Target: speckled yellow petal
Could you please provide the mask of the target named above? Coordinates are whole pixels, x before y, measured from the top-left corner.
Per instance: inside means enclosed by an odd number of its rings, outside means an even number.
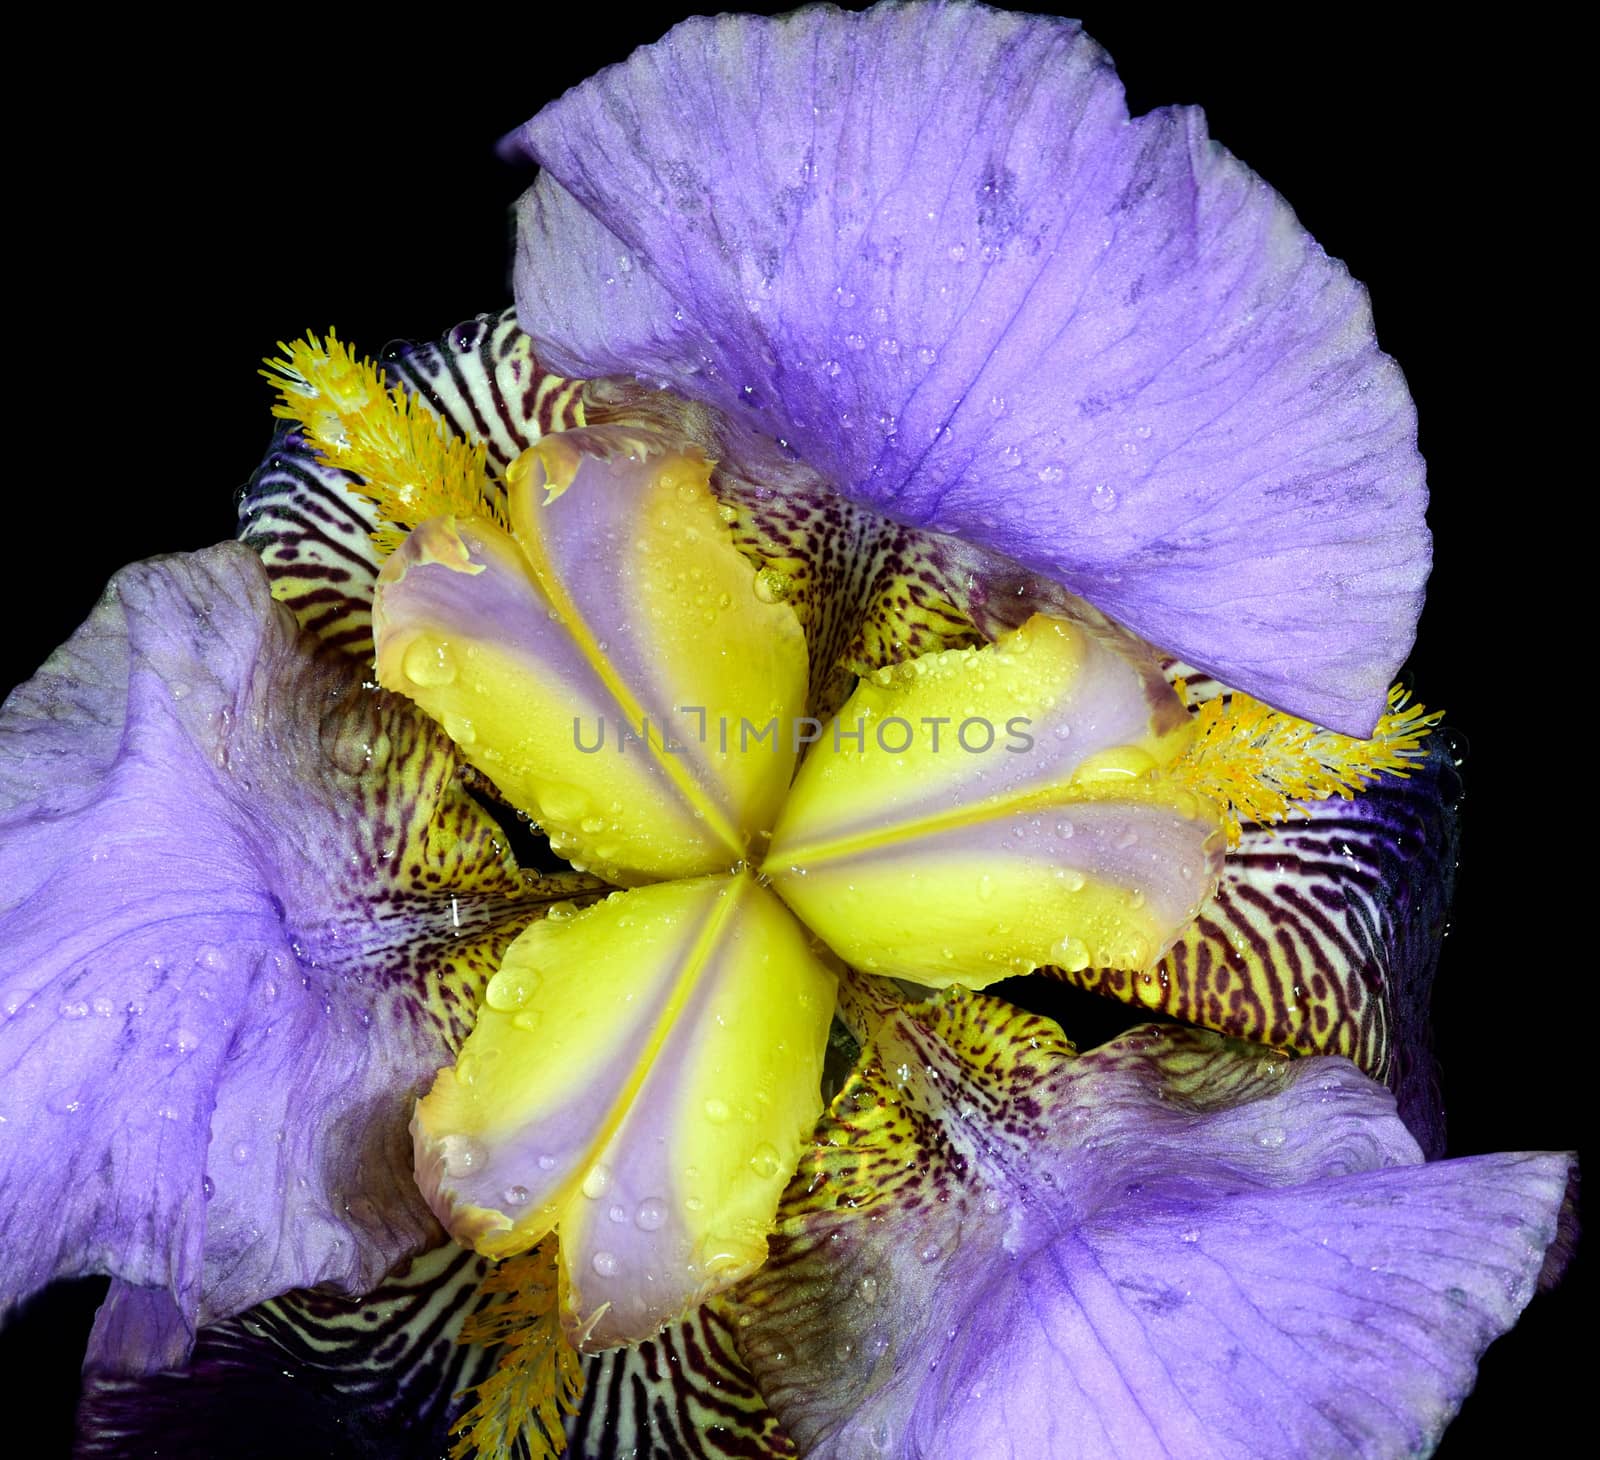
[[[797,755],[792,723],[804,706],[807,666],[803,635],[791,608],[758,597],[755,568],[735,549],[707,482],[709,465],[698,453],[648,433],[604,428],[553,434],[534,446],[510,468],[509,534],[488,520],[443,518],[424,523],[390,559],[379,578],[374,613],[380,682],[409,695],[444,725],[469,759],[514,803],[544,825],[555,848],[578,865],[622,884],[729,870],[765,845]]]
[[[988,647],[929,654],[864,681],[803,762],[764,867],[775,889],[839,955],[864,969],[939,986],[957,982],[973,987],[1044,965],[1145,968],[1157,960],[1210,894],[1220,870],[1223,842],[1214,810],[1165,774],[1191,734],[1184,710],[1154,666],[1135,661],[1080,625],[1038,614]]]
[[[749,874],[688,880],[630,890],[571,917],[539,923],[513,945],[488,991],[488,1003],[455,1068],[441,1073],[414,1121],[419,1185],[454,1236],[493,1257],[522,1251],[558,1226],[575,1336],[588,1349],[639,1340],[764,1261],[766,1236],[778,1198],[819,1113],[821,1060],[833,1003],[834,979],[791,914]]]

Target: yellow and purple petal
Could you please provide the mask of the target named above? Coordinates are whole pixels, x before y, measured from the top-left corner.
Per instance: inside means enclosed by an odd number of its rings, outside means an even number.
[[[1010,1460],[1042,1456],[1388,1456],[1427,1453],[1473,1383],[1476,1359],[1530,1299],[1568,1178],[1568,1155],[1499,1155],[1425,1165],[1385,1091],[1337,1057],[1288,1061],[1204,1031],[1146,1027],[1079,1057],[1052,1023],[965,992],[886,1013],[786,1195],[769,1265],[737,1294],[742,1351],[770,1404],[808,1457],[961,1453]]]
[[[93,1366],[140,1371],[182,1361],[197,1326],[294,1287],[320,1283],[361,1291],[437,1230],[410,1180],[408,1106],[462,1039],[498,954],[539,906],[487,817],[454,786],[450,743],[406,703],[363,688],[348,659],[321,656],[270,597],[261,564],[245,546],[228,546],[124,569],[81,630],[0,711],[0,1185],[0,1302],[6,1307],[54,1277],[104,1271],[114,1278],[90,1351]]]
[[[1459,780],[1443,746],[1435,743],[1405,778],[1386,774],[1354,796],[1303,804],[1304,817],[1276,827],[1249,826],[1227,857],[1215,895],[1157,965],[1143,971],[1091,966],[1049,971],[1083,987],[1226,1034],[1303,1054],[1340,1054],[1395,1091],[1400,1116],[1431,1160],[1444,1154],[1444,1118],[1432,1048],[1429,1005],[1455,877]]]
[[[1378,350],[1364,290],[1320,250],[1274,191],[1210,139],[1199,111],[1168,108],[1131,121],[1108,59],[1073,23],[951,3],[692,20],[546,107],[507,142],[543,170],[521,205],[516,285],[519,319],[554,366],[578,375],[637,374],[723,408],[781,439],[847,496],[897,521],[955,534],[1049,574],[1137,632],[1277,706],[1349,733],[1369,734],[1413,636],[1430,557],[1413,409],[1398,367]]]
[[[410,696],[433,717],[511,802],[539,820],[562,855],[618,883],[730,870],[766,839],[787,786],[797,749],[790,725],[805,704],[807,664],[803,635],[791,609],[758,597],[755,568],[736,549],[708,486],[709,464],[695,451],[644,432],[602,428],[546,436],[512,467],[508,532],[487,519],[432,519],[415,531],[383,567],[374,608],[380,682]]]
[[[493,1257],[523,1251],[558,1228],[574,1333],[586,1349],[639,1341],[763,1261],[773,1209],[820,1109],[821,1060],[833,1006],[834,979],[788,911],[749,875],[676,881],[632,889],[574,915],[537,923],[512,945],[488,989],[486,1005],[456,1067],[442,1071],[415,1118],[417,1182],[453,1236]]]
[[[973,988],[1045,965],[1150,968],[1193,917],[1214,886],[1222,863],[1222,834],[1213,808],[1165,773],[1188,744],[1189,718],[1153,663],[1130,658],[1081,625],[1039,614],[988,646],[927,655],[864,680],[802,764],[764,867],[775,889],[838,955],[863,969],[938,987],[957,982]]]

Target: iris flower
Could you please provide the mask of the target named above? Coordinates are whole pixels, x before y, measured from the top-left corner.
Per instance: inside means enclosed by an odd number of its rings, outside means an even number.
[[[1074,26],[951,4],[692,22],[543,111],[509,142],[543,169],[519,211],[516,308],[367,367],[330,338],[296,343],[276,366],[286,423],[242,502],[242,542],[134,566],[0,717],[5,963],[0,983],[0,1272],[10,1301],[61,1275],[112,1275],[90,1345],[84,1450],[115,1455],[140,1435],[202,1453],[208,1400],[263,1403],[270,1372],[298,1370],[290,1433],[391,1453],[436,1453],[450,1424],[482,1455],[571,1447],[579,1454],[1399,1454],[1428,1449],[1470,1385],[1477,1356],[1525,1305],[1555,1235],[1570,1159],[1524,1154],[1445,1162],[1425,1041],[1427,997],[1454,856],[1453,767],[1388,685],[1410,643],[1429,558],[1410,398],[1373,338],[1363,293],[1189,111],[1128,120],[1106,58]],[[1009,978],[1037,971],[1173,1017],[1081,1054]],[[533,819],[566,865],[519,869],[505,828]]]

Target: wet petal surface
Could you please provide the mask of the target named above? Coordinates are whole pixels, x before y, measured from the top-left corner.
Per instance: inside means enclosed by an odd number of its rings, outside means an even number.
[[[512,473],[509,533],[484,520],[435,519],[413,533],[383,567],[375,609],[379,680],[407,694],[435,717],[508,798],[543,824],[557,851],[615,882],[727,871],[770,829],[790,775],[796,749],[787,726],[806,701],[805,641],[791,609],[757,597],[754,568],[734,547],[708,487],[706,461],[648,434],[599,429],[546,436]],[[740,751],[744,723],[776,730],[753,754]]]
[[[990,646],[926,656],[864,680],[808,754],[786,806],[765,867],[777,891],[842,958],[867,970],[940,986],[957,981],[972,988],[1046,964],[1147,967],[1159,957],[1209,893],[1221,866],[1221,839],[1216,818],[1198,797],[1160,777],[1187,743],[1188,719],[1156,669],[1120,655],[1082,627],[1040,615]]]
[[[951,532],[1053,576],[1140,634],[1279,707],[1352,734],[1368,734],[1413,635],[1430,553],[1412,407],[1399,371],[1377,348],[1364,291],[1307,236],[1282,198],[1210,140],[1198,111],[1171,108],[1131,122],[1107,57],[1071,23],[959,5],[916,5],[849,14],[816,7],[779,19],[695,19],[547,106],[507,144],[544,169],[520,207],[518,315],[554,368],[580,374],[639,373],[758,423],[854,498],[899,521]]]
[[[1341,1059],[1285,1060],[1205,1032],[1147,1027],[1079,1058],[1051,1024],[981,995],[959,994],[887,1015],[786,1194],[769,1266],[740,1291],[740,1344],[764,1393],[804,1454],[827,1457],[946,1455],[955,1436],[962,1453],[1005,1460],[1036,1456],[1387,1456],[1427,1452],[1471,1385],[1477,1357],[1529,1300],[1571,1165],[1564,1155],[1499,1155],[1423,1166],[1386,1093]]]
[[[486,1006],[456,1068],[442,1072],[415,1117],[418,1182],[454,1236],[493,1256],[524,1250],[558,1226],[576,1337],[589,1349],[646,1338],[716,1288],[760,1265],[773,1209],[820,1109],[821,1058],[833,1004],[834,977],[810,950],[803,928],[751,877],[683,880],[630,890],[569,918],[544,920],[514,944],[489,987]]]
[[[124,569],[85,626],[0,711],[0,1075],[0,1178],[11,1195],[0,1215],[0,1287],[7,1302],[58,1276],[107,1271],[115,1280],[97,1326],[91,1363],[139,1370],[182,1361],[197,1326],[289,1288],[322,1282],[360,1290],[437,1230],[412,1184],[405,1124],[411,1101],[465,1035],[479,991],[503,948],[540,905],[502,847],[496,826],[453,785],[449,741],[404,702],[362,689],[347,660],[315,659],[248,548],[228,546]]]

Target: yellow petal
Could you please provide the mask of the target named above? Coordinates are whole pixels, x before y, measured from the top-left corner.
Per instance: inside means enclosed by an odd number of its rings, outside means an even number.
[[[509,533],[482,519],[438,519],[422,525],[390,559],[380,576],[374,611],[380,682],[417,700],[512,802],[544,826],[557,850],[580,866],[622,884],[729,870],[763,848],[790,777],[796,752],[790,723],[804,705],[807,668],[804,639],[792,609],[759,598],[754,567],[735,549],[708,486],[706,461],[657,438],[610,429],[552,434],[512,465]],[[753,744],[750,731],[777,728]]]
[[[956,982],[975,987],[1047,964],[1146,968],[1158,959],[1212,890],[1221,865],[1222,838],[1213,808],[1165,774],[1192,734],[1184,709],[1153,666],[1133,661],[1077,624],[1038,615],[989,646],[927,655],[864,681],[803,762],[764,867],[775,889],[840,956],[864,969],[939,986]]]
[[[455,1068],[441,1073],[414,1119],[419,1185],[454,1236],[493,1257],[523,1251],[558,1227],[577,1340],[591,1349],[642,1339],[708,1295],[761,1265],[777,1201],[819,1112],[821,1061],[833,1005],[834,978],[789,912],[748,874],[695,879],[630,890],[567,919],[541,921],[516,941],[489,988],[487,1005]]]

